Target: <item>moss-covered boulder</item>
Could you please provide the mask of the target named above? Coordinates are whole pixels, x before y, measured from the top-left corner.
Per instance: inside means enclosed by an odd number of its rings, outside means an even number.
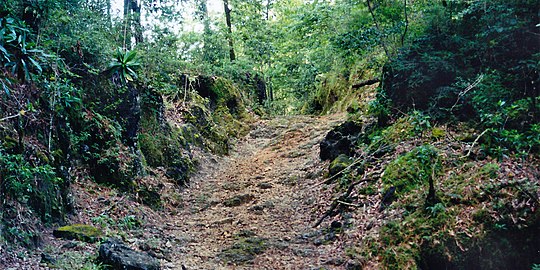
[[[58,238],[73,240],[78,240],[92,243],[100,240],[104,233],[99,229],[90,225],[80,224],[73,224],[67,226],[59,227],[53,231],[53,235]]]
[[[434,174],[438,174],[441,169],[441,163],[437,149],[429,145],[425,145],[416,148],[392,161],[385,169],[382,178],[385,190],[395,189],[395,191],[398,195],[403,194],[417,188],[419,186],[423,185],[427,186]]]
[[[351,165],[354,161],[354,160],[346,155],[342,154],[341,154],[335,158],[330,164],[329,169],[329,174],[331,175],[335,175],[339,173]]]

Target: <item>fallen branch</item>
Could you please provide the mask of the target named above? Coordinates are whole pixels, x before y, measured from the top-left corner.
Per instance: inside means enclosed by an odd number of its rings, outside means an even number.
[[[353,90],[354,89],[357,89],[363,87],[363,86],[372,85],[381,81],[380,80],[379,78],[375,78],[373,79],[367,80],[356,83],[351,86]]]
[[[474,141],[469,149],[467,154],[463,156],[459,157],[461,158],[465,158],[469,157],[475,145],[482,136],[490,130],[491,129],[487,129],[483,131]]]
[[[455,103],[450,109],[450,111],[453,111],[454,109],[458,104],[462,97],[468,93],[468,92],[474,88],[483,80],[484,76],[484,74],[480,74],[478,78],[473,83],[468,86],[462,91],[458,94],[458,97]]]
[[[348,206],[355,207],[361,207],[361,205],[355,204],[350,203],[338,200],[338,203],[341,204]]]
[[[348,204],[344,202],[349,196],[352,192],[355,186],[362,183],[370,181],[372,179],[368,179],[365,175],[362,180],[359,180],[350,184],[346,192],[337,199],[333,201],[330,207],[323,215],[313,226],[313,228],[315,228],[319,226],[324,220],[327,217],[331,215],[338,205],[342,204],[346,205]],[[347,205],[351,205],[353,204],[349,204]],[[358,205],[353,205],[356,206]]]
[[[362,168],[363,167],[367,161],[367,155],[362,155],[354,160],[352,163],[340,171],[335,174],[330,176],[322,181],[314,185],[313,187],[317,187],[323,184],[328,184],[338,176],[355,166],[361,163]],[[372,153],[376,153],[380,151],[388,149],[392,147],[391,145],[383,145],[385,146],[381,146],[375,151]],[[365,151],[369,151],[369,146],[367,150]]]

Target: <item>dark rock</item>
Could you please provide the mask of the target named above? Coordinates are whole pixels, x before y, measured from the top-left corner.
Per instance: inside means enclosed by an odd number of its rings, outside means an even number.
[[[271,183],[265,182],[261,182],[263,183],[260,183],[256,186],[262,189],[269,189],[273,187]]]
[[[362,264],[360,262],[353,260],[349,260],[346,264],[345,269],[348,270],[361,270],[362,268]]]
[[[335,128],[328,133],[325,138],[320,144],[320,158],[323,160],[333,160],[341,154],[349,156],[353,155],[357,141],[362,130],[362,126],[352,121],[348,121]]]
[[[95,227],[89,225],[79,224],[74,224],[72,225],[64,226],[56,229],[53,231],[53,235],[58,238],[73,240],[78,240],[88,242],[95,242],[103,236],[103,232],[99,229]]]
[[[328,265],[339,266],[344,265],[346,263],[345,260],[346,259],[340,258],[331,258],[329,259],[324,263]]]
[[[41,256],[41,263],[48,264],[52,264],[53,266],[56,262],[57,261],[55,257],[47,253],[42,253]]]
[[[263,213],[264,207],[263,205],[255,205],[247,209],[250,211],[254,212],[259,215]]]
[[[334,229],[338,229],[342,227],[344,225],[341,222],[337,221],[332,221],[331,224],[331,228]]]
[[[152,257],[144,253],[133,250],[118,240],[114,239],[109,239],[99,247],[99,255],[98,259],[105,264],[112,266],[113,269],[138,270],[157,270],[161,269],[159,261]]]
[[[253,200],[254,198],[254,196],[250,194],[241,194],[227,199],[223,202],[224,206],[228,207],[232,207],[239,206],[243,204],[247,203]]]
[[[381,201],[381,205],[379,210],[381,211],[385,209],[385,207],[391,204],[395,198],[395,194],[396,188],[397,187],[393,186],[386,191]]]

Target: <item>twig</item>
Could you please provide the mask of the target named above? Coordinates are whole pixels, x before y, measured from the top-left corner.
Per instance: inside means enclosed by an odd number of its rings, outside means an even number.
[[[490,130],[489,128],[485,130],[478,136],[477,137],[473,142],[466,155],[459,157],[461,158],[465,158],[469,157],[475,145],[478,141],[486,132]]]
[[[343,201],[347,199],[352,192],[355,186],[356,186],[361,183],[367,182],[371,180],[364,176],[362,180],[357,181],[350,184],[347,191],[337,199],[333,201],[330,207],[323,215],[313,226],[313,228],[315,228],[319,226],[324,220],[327,216],[331,215],[338,205],[343,204]]]
[[[350,203],[339,200],[337,201],[340,205],[341,204],[354,207],[361,207],[361,205],[355,204]]]
[[[468,92],[478,85],[483,79],[484,78],[484,74],[481,74],[472,84],[466,87],[463,91],[458,94],[458,97],[455,103],[450,109],[450,111],[454,111],[452,110],[456,107],[460,100],[462,96],[463,96]]]
[[[2,118],[1,120],[0,118],[0,122],[1,122],[14,118],[24,115],[26,112],[23,110],[20,111],[20,112],[14,115]]]

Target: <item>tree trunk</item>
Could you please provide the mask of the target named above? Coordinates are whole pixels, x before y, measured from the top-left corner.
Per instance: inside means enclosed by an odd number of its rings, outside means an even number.
[[[404,10],[405,28],[403,34],[402,32],[401,41],[401,45],[404,46],[405,39],[407,34],[409,21],[408,22],[407,5],[407,0],[404,0]]]
[[[112,28],[112,24],[111,11],[111,0],[107,0],[107,13],[106,11],[107,15],[107,18],[109,27]]]
[[[132,17],[132,26],[134,31],[136,44],[139,44],[143,42],[143,32],[141,22],[141,8],[139,4],[138,5],[137,0],[131,0],[130,9],[131,7]]]
[[[372,8],[370,0],[367,0],[367,6],[374,22],[377,30],[380,33],[382,33],[377,19]],[[385,42],[383,38],[382,37],[380,42],[382,47],[383,47],[385,54],[389,59],[390,57],[389,52]]]
[[[270,10],[271,0],[267,0],[266,7],[265,16],[267,21],[269,21],[269,14]]]
[[[128,27],[130,27],[130,17],[129,19],[130,10],[129,5],[130,7],[130,0],[124,0],[123,19],[124,20],[123,24],[124,29],[123,30],[123,46],[126,50],[130,48],[131,46],[130,47],[131,41],[130,43],[131,38],[128,31]]]
[[[236,58],[233,43],[232,30],[231,15],[231,11],[229,7],[229,1],[227,0],[223,0],[224,5],[224,9],[226,20],[227,27],[228,31],[228,36],[229,50],[230,58],[231,62],[235,61]]]

